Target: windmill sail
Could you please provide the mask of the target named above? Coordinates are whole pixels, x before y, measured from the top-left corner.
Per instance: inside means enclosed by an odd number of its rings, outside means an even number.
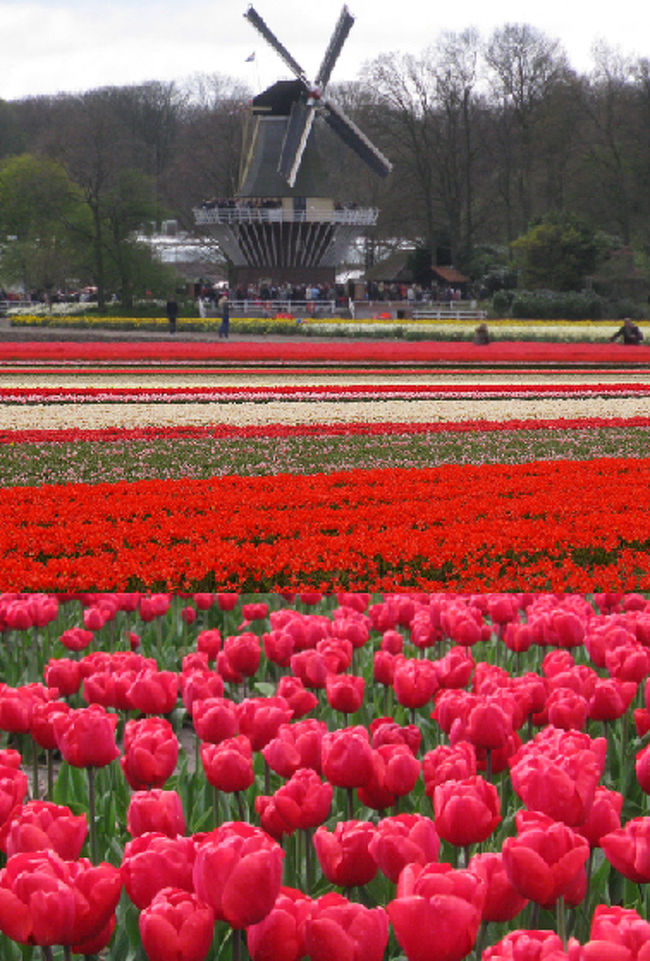
[[[315,106],[301,99],[293,103],[281,150],[278,171],[284,178],[290,187],[294,186],[298,169],[303,155],[315,116]]]
[[[346,39],[354,22],[354,18],[349,12],[347,6],[344,6],[331,38],[327,49],[325,53],[315,81],[316,87],[323,91],[329,81],[333,69],[337,61]]]
[[[351,119],[336,105],[331,101],[327,101],[323,106],[323,118],[348,146],[356,152],[375,172],[384,177],[392,171],[392,164],[385,156],[369,139]]]
[[[275,36],[262,18],[255,10],[251,4],[243,15],[260,33],[276,51],[284,62],[296,76],[306,81],[306,76],[303,69],[279,40]]]

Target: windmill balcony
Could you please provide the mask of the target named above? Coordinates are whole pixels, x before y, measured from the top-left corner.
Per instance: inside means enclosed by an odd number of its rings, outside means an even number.
[[[193,211],[196,225],[208,226],[218,224],[308,223],[328,223],[352,226],[371,226],[376,223],[378,216],[378,209],[353,206],[338,206],[331,209],[325,209],[319,205],[313,208],[307,207],[302,209],[285,206],[260,206],[248,204],[215,203],[217,204],[204,204]]]

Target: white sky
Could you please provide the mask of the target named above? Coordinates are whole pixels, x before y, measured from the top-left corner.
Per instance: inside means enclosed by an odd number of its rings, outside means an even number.
[[[248,0],[19,0],[0,0],[0,99],[11,100],[33,95],[83,91],[102,86],[131,84],[151,80],[182,80],[195,73],[222,73],[247,82],[254,93],[288,74],[280,60],[243,16]],[[473,25],[486,40],[494,29],[509,23],[527,23],[562,42],[572,67],[584,74],[592,69],[591,48],[599,40],[633,57],[650,57],[650,4],[645,0],[593,0],[589,4],[575,0],[466,0],[460,3],[435,3],[425,0],[347,0],[356,21],[332,76],[332,83],[356,79],[362,63],[385,51],[420,53],[443,31],[460,31]],[[309,75],[314,76],[342,5],[342,0],[321,0],[317,4],[298,0],[255,0],[254,7]],[[253,63],[244,62],[253,51],[257,56]]]

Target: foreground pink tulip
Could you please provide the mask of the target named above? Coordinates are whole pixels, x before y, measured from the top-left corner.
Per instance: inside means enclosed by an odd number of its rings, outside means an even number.
[[[98,705],[91,705],[87,708],[74,709],[67,714],[57,715],[54,719],[54,732],[58,746],[65,761],[74,767],[99,767],[106,766],[119,756],[119,752],[115,740],[115,733],[118,721],[118,716],[107,711]]]
[[[650,817],[638,817],[628,821],[623,827],[603,836],[601,840],[601,847],[608,861],[622,874],[629,879],[638,883],[650,883]]]
[[[65,863],[53,850],[43,852],[19,853],[10,858],[6,866],[0,873],[0,931],[18,943],[47,946],[66,943],[75,918],[75,896],[69,881],[69,874]]]
[[[261,921],[247,927],[247,945],[252,961],[301,961],[305,954],[303,930],[305,920],[311,909],[312,902],[305,894],[297,890],[283,887],[269,914]]]
[[[179,887],[189,891],[193,890],[192,874],[196,852],[194,842],[191,838],[178,836],[172,839],[161,833],[146,833],[126,843],[121,868],[122,881],[130,900],[141,910],[148,905],[163,887]]]
[[[200,901],[194,894],[181,889],[170,887],[161,890],[142,912],[139,919],[139,928],[143,946],[150,961],[203,961],[210,949],[213,937],[214,919],[212,908]]]
[[[133,838],[148,833],[155,832],[171,837],[185,834],[186,826],[180,795],[175,791],[155,788],[150,790],[136,792],[132,795],[127,812],[127,829]]]
[[[371,779],[373,767],[373,759],[367,729],[361,726],[356,726],[325,733],[322,742],[322,769],[325,776],[334,786],[352,788],[364,786]]]
[[[474,945],[481,920],[485,891],[485,883],[470,871],[455,871],[447,864],[432,864],[425,866],[410,864],[405,867],[400,876],[397,889],[397,898],[388,904],[387,911],[398,941],[409,961],[459,961],[467,956]]]
[[[584,873],[584,866],[590,851],[587,841],[564,824],[535,813],[519,812],[516,818],[518,833],[516,837],[507,838],[501,848],[506,871],[511,882],[521,895],[546,907],[552,907],[560,897],[567,897]]]
[[[435,788],[433,796],[434,811],[436,830],[443,839],[456,846],[466,846],[483,841],[491,835],[501,820],[499,796],[495,786],[478,775],[459,781],[446,781]]]
[[[132,789],[137,790],[149,789],[155,787],[161,788],[173,773],[177,763],[179,744],[170,722],[161,717],[151,717],[138,720],[130,720],[126,723],[124,731],[124,753],[120,760],[120,764],[125,777]]]
[[[22,852],[53,850],[64,860],[76,860],[79,856],[88,831],[88,827],[85,815],[76,816],[68,807],[49,802],[35,800],[16,808],[0,831],[0,847],[10,856]]]
[[[313,836],[313,842],[323,873],[330,882],[341,887],[349,887],[367,884],[377,874],[377,864],[369,851],[369,845],[375,833],[375,826],[370,822],[352,820],[337,822],[331,833],[325,826],[319,827]]]
[[[563,948],[562,940],[555,932],[547,930],[517,930],[508,934],[496,944],[485,949],[482,956],[482,961],[566,961],[567,956]]]
[[[254,774],[252,758],[252,750],[249,739],[242,734],[215,744],[203,742],[200,749],[202,765],[207,779],[218,790],[228,793],[232,793],[245,790],[254,783]]]
[[[199,898],[213,908],[216,920],[226,920],[233,928],[243,928],[261,921],[272,909],[281,888],[284,851],[263,831],[244,822],[228,822],[206,836],[197,847],[193,875],[194,889]]]
[[[504,866],[502,853],[498,852],[485,852],[474,855],[469,861],[468,869],[484,880],[486,887],[486,896],[482,914],[482,920],[501,922],[509,921],[518,915],[528,903],[527,899],[520,895],[510,882]]]
[[[374,835],[369,842],[368,849],[382,873],[396,884],[402,870],[407,864],[416,863],[424,865],[438,860],[440,841],[433,820],[417,814],[405,814],[384,818],[379,821]]]
[[[388,941],[388,917],[383,907],[367,908],[360,904],[349,901],[340,895],[331,892],[316,900],[305,920],[303,932],[306,955],[312,961],[346,961],[350,959],[357,961],[382,961]]]

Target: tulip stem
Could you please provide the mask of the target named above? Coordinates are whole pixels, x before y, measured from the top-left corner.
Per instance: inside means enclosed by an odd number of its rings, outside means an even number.
[[[91,860],[93,864],[97,864],[99,860],[98,855],[98,848],[97,829],[95,817],[95,768],[89,765],[86,769],[88,773],[89,803],[89,835]]]
[[[246,814],[243,801],[242,794],[240,791],[235,792],[237,801],[239,817],[240,821],[246,821]]]
[[[233,930],[233,940],[232,957],[232,961],[241,961],[241,952],[242,944],[241,933],[242,935],[241,929],[237,928]]]
[[[46,752],[47,764],[47,779],[48,791],[47,798],[50,802],[53,800],[54,790],[54,773],[53,754],[53,750],[47,748]]]
[[[53,957],[52,948],[46,945],[42,946],[42,950],[45,961],[53,961]]]
[[[346,788],[347,794],[347,799],[348,819],[353,821],[354,817],[354,789],[350,787]]]
[[[32,737],[32,796],[35,801],[39,796],[39,787],[38,783],[39,775],[39,747],[36,741]]]
[[[556,908],[557,932],[562,941],[564,949],[566,952],[567,945],[565,904],[564,895],[557,899]]]
[[[220,822],[219,819],[219,793],[217,788],[213,785],[213,807],[214,815],[215,827],[218,827]]]
[[[310,830],[308,828],[303,831],[305,846],[305,893],[309,896],[311,895],[312,873],[312,843]]]

